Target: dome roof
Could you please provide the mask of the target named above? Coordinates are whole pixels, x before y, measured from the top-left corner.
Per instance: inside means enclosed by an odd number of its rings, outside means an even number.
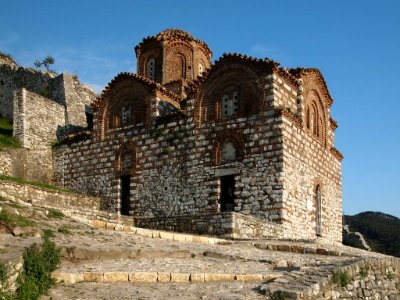
[[[206,43],[194,37],[189,33],[183,30],[174,28],[170,28],[172,29],[167,29],[153,36],[149,36],[143,39],[135,48],[136,54],[138,54],[138,51],[145,43],[157,41],[159,42],[163,41],[178,40],[184,40],[190,42],[195,42],[198,44],[202,45],[203,47],[210,55],[210,57],[212,53],[211,51]]]

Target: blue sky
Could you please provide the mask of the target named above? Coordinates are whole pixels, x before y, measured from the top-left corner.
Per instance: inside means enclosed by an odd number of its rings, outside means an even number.
[[[155,34],[167,28],[182,28],[208,44],[215,60],[225,52],[238,52],[261,58],[268,57],[278,61],[285,67],[317,67],[322,71],[334,100],[332,115],[340,124],[336,132],[336,147],[344,154],[343,167],[343,205],[345,214],[352,214],[367,210],[382,211],[400,217],[400,98],[398,90],[400,86],[400,1],[395,0],[379,1],[358,0],[318,1],[234,1],[177,1],[102,1],[47,0],[25,1],[2,1],[0,16],[0,51],[11,54],[20,65],[32,66],[34,61],[52,55],[56,62],[54,69],[59,72],[77,73],[81,81],[88,83],[99,91],[120,71],[136,72],[134,48],[144,37]]]

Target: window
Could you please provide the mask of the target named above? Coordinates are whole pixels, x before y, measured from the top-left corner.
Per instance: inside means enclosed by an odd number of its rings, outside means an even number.
[[[228,143],[224,143],[221,148],[221,162],[223,163],[230,162],[236,160],[237,155],[236,153],[236,149],[233,143],[231,142],[226,142]]]
[[[322,207],[321,190],[319,185],[318,184],[315,191],[316,205],[316,235],[318,236],[322,236]]]
[[[146,75],[149,79],[154,80],[155,80],[155,60],[152,58],[148,60],[146,68]]]
[[[204,71],[203,65],[204,64],[200,63],[198,65],[198,76],[202,76],[202,75]]]
[[[235,90],[230,98],[226,93],[223,97],[222,102],[222,108],[223,116],[231,116],[235,114],[237,114],[239,107],[239,103],[238,94]]]
[[[130,122],[131,120],[131,107],[129,106],[124,106],[122,109],[121,120],[122,124],[126,124]]]
[[[123,154],[121,158],[121,170],[127,170],[131,168],[132,167],[133,157],[132,153],[128,152],[127,152]]]

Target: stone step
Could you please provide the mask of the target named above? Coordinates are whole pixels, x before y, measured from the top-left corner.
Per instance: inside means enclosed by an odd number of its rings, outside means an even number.
[[[235,281],[250,282],[259,282],[272,281],[282,276],[282,274],[274,273],[241,273],[237,274],[221,273],[187,273],[183,272],[179,273],[173,272],[127,272],[123,271],[97,272],[72,272],[56,271],[52,273],[52,278],[57,282],[61,282],[69,284],[74,284],[80,282],[92,282],[107,283],[120,282],[143,283],[149,283],[160,282],[165,283],[172,282],[177,283],[200,282],[231,282]]]

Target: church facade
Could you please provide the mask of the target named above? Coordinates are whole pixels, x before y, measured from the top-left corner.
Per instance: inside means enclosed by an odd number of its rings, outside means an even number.
[[[188,232],[214,234],[234,238],[262,238],[341,241],[342,231],[341,154],[334,146],[334,134],[337,124],[329,114],[333,101],[321,72],[317,69],[304,68],[290,69],[280,67],[277,62],[267,59],[258,59],[238,54],[225,54],[212,65],[211,60],[212,53],[206,44],[183,30],[170,29],[145,39],[135,48],[137,59],[137,74],[123,73],[117,75],[93,104],[93,129],[69,135],[54,151],[54,169],[56,182],[70,189],[101,197],[103,209],[132,217],[135,226]]]

